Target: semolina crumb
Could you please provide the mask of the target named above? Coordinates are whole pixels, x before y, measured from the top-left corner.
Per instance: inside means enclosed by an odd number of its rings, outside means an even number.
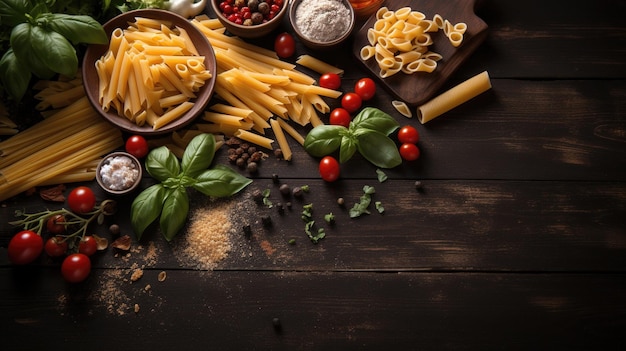
[[[143,275],[143,270],[141,269],[135,269],[132,274],[130,278],[131,282],[134,282],[140,279]]]
[[[134,307],[134,312],[137,313],[139,312],[140,308],[139,304],[135,304]]]

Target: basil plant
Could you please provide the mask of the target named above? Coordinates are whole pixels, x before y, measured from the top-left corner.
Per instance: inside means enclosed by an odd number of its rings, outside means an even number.
[[[108,37],[99,22],[87,15],[76,15],[50,12],[47,2],[41,1],[11,0],[0,0],[0,23],[1,29],[10,28],[9,43],[10,45],[0,59],[0,82],[9,95],[17,101],[22,98],[33,75],[43,79],[49,79],[58,73],[72,78],[77,73],[79,61],[74,45],[81,43],[92,44],[104,44],[108,43]]]
[[[366,159],[377,167],[386,168],[392,168],[401,164],[402,160],[395,142],[388,136],[399,127],[399,123],[388,114],[376,108],[368,107],[362,110],[350,123],[348,128],[338,125],[321,125],[314,128],[308,133],[304,143],[305,150],[312,156],[319,157],[328,155],[339,149],[339,156],[341,164],[347,161],[358,151]]]
[[[131,207],[131,222],[134,233],[140,239],[146,228],[160,217],[159,223],[162,233],[168,241],[172,240],[183,227],[186,222],[189,210],[189,200],[187,188],[192,188],[207,196],[218,197],[227,197],[237,193],[253,181],[228,167],[221,165],[216,165],[212,169],[208,169],[213,160],[215,152],[215,137],[211,134],[200,134],[191,140],[186,148],[181,163],[177,158],[167,147],[163,146],[152,150],[146,158],[145,165],[147,172],[160,183],[151,186],[142,191],[134,200]]]

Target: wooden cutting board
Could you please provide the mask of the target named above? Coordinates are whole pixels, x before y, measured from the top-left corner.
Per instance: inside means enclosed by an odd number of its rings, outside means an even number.
[[[374,14],[354,36],[353,53],[358,61],[362,63],[380,82],[387,90],[401,100],[412,106],[419,105],[433,97],[452,74],[479,46],[486,37],[488,25],[474,13],[477,0],[448,0],[444,1],[432,0],[388,0],[382,5],[391,10],[396,10],[407,6],[424,14],[427,19],[432,19],[436,13],[453,23],[465,22],[467,27],[462,44],[458,47],[454,48],[442,30],[431,34],[434,42],[429,49],[444,56],[433,73],[420,72],[412,74],[399,73],[384,79],[379,76],[380,69],[374,57],[364,62],[360,57],[361,48],[369,43],[367,39],[367,30],[372,28],[376,20]]]

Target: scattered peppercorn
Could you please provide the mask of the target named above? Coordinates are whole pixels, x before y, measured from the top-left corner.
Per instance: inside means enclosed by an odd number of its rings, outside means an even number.
[[[345,202],[344,198],[343,197],[339,197],[337,200],[337,204],[340,206],[344,206]]]
[[[243,230],[244,234],[246,237],[250,237],[252,233],[251,226],[248,224],[247,224],[243,226]]]
[[[272,174],[272,180],[274,184],[278,184],[279,183],[279,179],[278,174],[274,174],[276,173]]]
[[[279,202],[279,203],[276,204],[277,209],[278,213],[282,215],[284,212],[284,208],[283,204]]]
[[[262,216],[262,218],[261,218],[263,226],[267,228],[272,226],[272,221],[270,216],[264,215],[266,216]]]
[[[121,230],[118,224],[111,224],[109,228],[110,233],[113,235],[119,235],[121,232]]]
[[[287,203],[285,204],[288,209],[290,209],[292,207],[292,203],[288,201],[289,202],[285,202]]]
[[[273,318],[272,322],[274,329],[277,333],[280,333],[282,330],[282,326],[279,318]]]
[[[278,158],[282,158],[283,156],[283,154],[282,149],[278,148],[274,150],[274,155]]]
[[[290,186],[286,184],[282,184],[279,188],[279,190],[283,196],[287,197],[290,195],[291,191]]]
[[[257,189],[255,189],[252,194],[253,199],[256,203],[261,204],[263,203],[264,196],[261,190]]]
[[[247,166],[247,168],[248,172],[253,174],[258,172],[258,166],[256,162],[249,162]]]
[[[415,188],[416,190],[421,192],[422,190],[423,192],[423,186],[422,182],[418,180],[419,181],[415,181]]]
[[[297,198],[301,198],[303,194],[303,191],[301,187],[294,187],[293,190],[293,196]]]

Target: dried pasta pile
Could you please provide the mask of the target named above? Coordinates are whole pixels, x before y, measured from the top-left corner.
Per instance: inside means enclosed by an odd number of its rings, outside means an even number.
[[[82,97],[72,104],[55,113],[37,124],[0,143],[0,202],[7,199],[33,187],[45,185],[93,180],[95,176],[95,169],[102,155],[111,152],[124,144],[120,130],[103,120],[91,106],[86,97]]]
[[[322,97],[336,98],[342,95],[340,91],[328,89],[315,85],[316,80],[310,76],[297,70],[295,65],[280,60],[275,52],[247,43],[238,38],[225,35],[223,25],[216,19],[210,19],[205,16],[199,16],[191,21],[208,39],[215,51],[218,67],[215,92],[218,96],[228,104],[215,104],[202,118],[209,123],[197,124],[197,128],[207,132],[231,135],[270,149],[274,140],[264,136],[265,129],[272,128],[285,159],[291,159],[291,152],[284,136],[283,130],[302,145],[304,138],[286,122],[292,121],[303,126],[310,124],[314,126],[323,124],[317,113],[330,113],[330,108]],[[341,71],[309,56],[304,56],[297,60],[299,64],[315,69],[321,66],[326,70]]]

